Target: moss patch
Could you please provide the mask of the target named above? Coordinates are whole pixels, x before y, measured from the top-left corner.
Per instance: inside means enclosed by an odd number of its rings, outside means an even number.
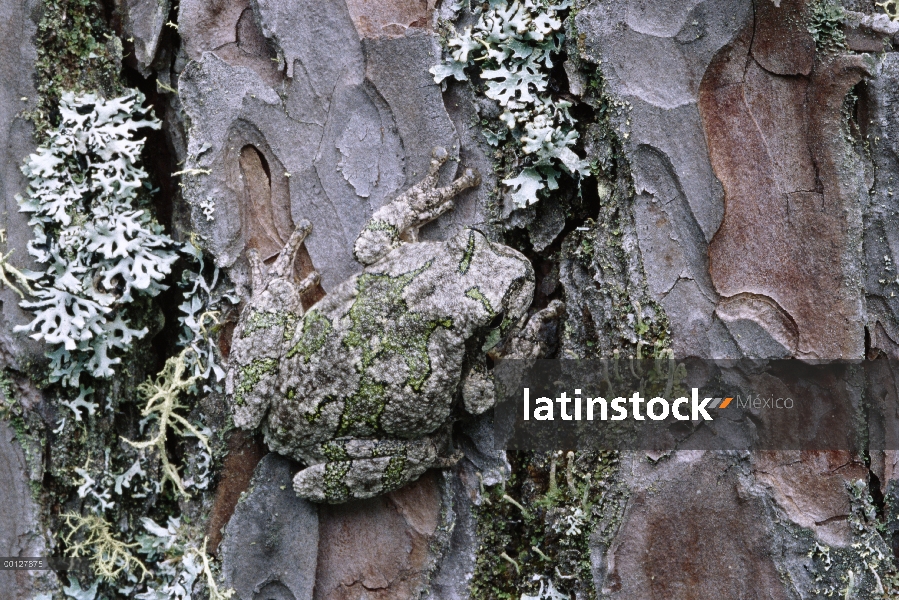
[[[48,128],[58,123],[57,107],[63,91],[87,92],[98,92],[107,97],[118,95],[124,90],[119,74],[121,69],[122,45],[104,18],[104,5],[98,0],[44,0],[42,4],[43,12],[38,27],[36,40],[38,57],[35,65],[37,78],[38,103],[35,109],[27,115],[33,119],[38,135],[42,135]]]
[[[480,542],[471,590],[472,598],[519,600],[523,594],[535,595],[542,581],[546,586],[551,581],[555,588],[572,598],[591,600],[597,597],[593,584],[589,547],[591,535],[610,538],[617,529],[625,500],[613,483],[619,467],[616,453],[552,454],[517,453],[510,456],[514,474],[506,483],[485,490],[480,506],[476,507],[477,532]]]

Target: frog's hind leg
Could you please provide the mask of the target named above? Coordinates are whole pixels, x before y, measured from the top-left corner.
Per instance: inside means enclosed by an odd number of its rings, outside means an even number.
[[[300,471],[294,478],[294,489],[298,496],[317,502],[340,503],[355,499],[369,498],[398,489],[417,479],[429,468],[437,466],[446,466],[447,460],[439,457],[438,444],[432,437],[418,440],[357,440],[353,439],[335,440],[321,445],[318,450],[329,458],[327,462],[312,465]]]

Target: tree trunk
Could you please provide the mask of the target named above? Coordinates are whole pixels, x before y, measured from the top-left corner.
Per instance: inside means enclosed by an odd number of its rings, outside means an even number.
[[[297,261],[297,278],[320,272],[321,285],[303,298],[307,309],[356,273],[353,243],[374,212],[424,178],[434,146],[451,154],[439,182],[447,185],[469,168],[479,171],[481,184],[459,195],[453,209],[420,230],[422,240],[446,240],[470,225],[527,255],[538,277],[531,314],[561,299],[566,308],[553,341],[551,359],[662,356],[710,358],[899,359],[899,296],[896,292],[899,189],[899,28],[873,0],[729,0],[576,0],[563,12],[565,39],[549,78],[554,98],[570,101],[579,137],[574,151],[594,165],[582,179],[566,175],[534,205],[517,209],[507,180],[528,163],[518,147],[486,140],[502,112],[477,76],[436,83],[431,69],[449,56],[448,39],[477,21],[476,3],[429,0],[137,0],[0,2],[7,43],[0,50],[0,129],[5,137],[0,172],[9,262],[26,267],[32,230],[15,197],[28,186],[19,168],[41,139],[26,116],[48,98],[37,53],[54,51],[37,25],[60,6],[94,13],[110,34],[124,41],[119,84],[142,90],[163,123],[161,135],[149,135],[143,161],[154,182],[156,216],[179,242],[196,239],[246,302],[250,286],[247,250],[256,249],[264,261],[276,255],[302,219],[314,225]],[[220,588],[233,588],[241,600],[521,598],[814,598],[829,592],[848,598],[886,598],[899,592],[899,481],[896,452],[671,452],[661,458],[637,451],[566,455],[495,451],[490,416],[465,420],[453,431],[464,459],[379,498],[322,506],[295,497],[291,481],[299,466],[267,450],[259,437],[230,427],[222,388],[192,402],[191,416],[217,435],[213,483],[188,499],[150,499],[116,507],[122,535],[136,534],[142,516],[179,515],[192,523],[191,545],[203,544],[220,565]],[[42,384],[45,346],[12,329],[31,320],[14,291],[0,285],[0,391],[8,410],[0,415],[0,556],[45,556],[64,550],[60,513],[85,508],[74,469],[136,431],[139,403],[86,424],[77,453],[52,433],[65,413],[60,388]],[[159,371],[174,346],[177,296],[162,294],[155,301],[166,323],[132,356],[119,383],[97,384],[102,397],[135,395],[135,385]],[[76,574],[85,590],[93,580],[88,572],[0,571],[0,587],[14,599],[58,597]],[[222,315],[216,346],[227,359],[237,306]],[[190,471],[195,442],[178,442],[178,462]],[[113,94],[81,76],[82,88]],[[582,524],[575,534],[558,533],[573,522]]]

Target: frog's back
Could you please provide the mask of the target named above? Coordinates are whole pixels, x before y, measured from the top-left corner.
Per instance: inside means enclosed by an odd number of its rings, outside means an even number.
[[[304,316],[287,346],[282,361],[282,386],[272,404],[267,427],[267,442],[273,450],[305,460],[308,448],[339,437],[411,439],[430,434],[449,420],[465,358],[466,342],[499,302],[501,290],[492,290],[476,260],[477,245],[487,241],[478,232],[467,232],[451,242],[426,242],[405,245],[391,252],[386,258],[334,289]],[[500,263],[491,258],[493,268]]]

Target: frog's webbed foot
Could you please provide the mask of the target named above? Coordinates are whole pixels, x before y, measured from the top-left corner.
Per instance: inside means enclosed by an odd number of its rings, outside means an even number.
[[[372,264],[404,241],[415,241],[418,228],[436,218],[453,207],[454,199],[461,191],[480,184],[480,176],[471,169],[466,169],[463,175],[447,187],[437,188],[440,167],[449,159],[446,149],[437,147],[433,149],[428,173],[420,182],[399,196],[395,200],[376,211],[356,241],[353,254],[362,265]]]
[[[362,440],[350,439],[336,440],[322,444],[321,451],[325,451],[333,457],[338,456],[343,459],[312,465],[300,471],[294,478],[294,489],[298,496],[317,502],[340,503],[355,499],[369,498],[398,489],[417,479],[429,468],[442,465],[435,438],[428,437],[417,440]]]

